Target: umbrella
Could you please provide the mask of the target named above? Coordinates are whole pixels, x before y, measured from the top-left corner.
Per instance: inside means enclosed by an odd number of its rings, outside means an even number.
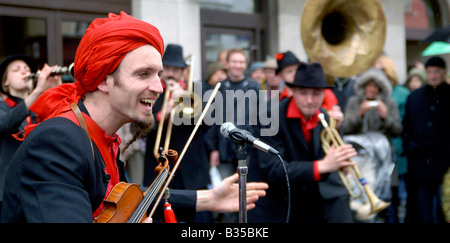
[[[436,30],[429,35],[424,41],[425,42],[429,43],[437,41],[448,42],[450,42],[450,25],[448,25],[444,27]]]
[[[450,52],[450,43],[440,41],[436,41],[431,44],[422,52],[422,56],[427,56],[438,55],[449,54]]]

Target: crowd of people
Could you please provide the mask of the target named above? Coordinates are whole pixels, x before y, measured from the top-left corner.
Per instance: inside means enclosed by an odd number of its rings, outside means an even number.
[[[394,63],[383,53],[372,66],[357,76],[344,78],[330,77],[324,71],[321,63],[302,61],[291,51],[281,52],[260,61],[251,62],[244,51],[238,48],[221,51],[216,62],[208,65],[206,78],[202,81],[194,81],[181,44],[165,44],[157,28],[123,12],[94,20],[82,38],[75,57],[75,82],[63,84],[60,76],[50,74],[57,66],[44,65],[35,84],[29,77],[38,70],[35,63],[28,55],[13,55],[0,64],[1,87],[0,116],[0,222],[92,222],[103,218],[109,204],[109,196],[120,182],[132,182],[151,189],[161,174],[155,170],[165,156],[163,145],[179,153],[183,151],[190,137],[194,135],[169,185],[170,195],[166,200],[170,201],[179,222],[202,223],[238,223],[238,190],[236,169],[244,153],[248,172],[247,197],[249,223],[361,223],[374,222],[397,223],[436,223],[449,222],[448,195],[445,191],[445,180],[450,164],[445,152],[450,146],[446,135],[450,135],[450,85],[447,81],[447,63],[440,57],[431,57],[424,64],[412,66],[404,83],[399,81]],[[353,166],[360,167],[365,178],[357,178],[354,183],[370,184],[378,198],[391,204],[380,212],[372,214],[358,210],[368,203],[367,194],[361,204],[356,204],[340,173]],[[217,83],[221,83],[215,101],[211,106],[211,117],[220,118],[211,123],[204,121],[196,128],[198,114],[181,116],[173,112],[177,106],[184,104],[180,98],[193,92],[191,104],[199,103],[204,106]],[[280,153],[278,157],[248,145],[244,147],[223,135],[220,125],[229,121],[239,129],[263,141]],[[323,149],[324,141],[322,137],[325,121],[339,132],[346,144]],[[156,213],[144,221],[164,221],[162,201]],[[275,130],[271,136],[260,136],[263,129]],[[181,122],[174,124],[174,115],[180,116]],[[129,27],[132,21],[140,30]],[[361,140],[372,145],[366,147]]]

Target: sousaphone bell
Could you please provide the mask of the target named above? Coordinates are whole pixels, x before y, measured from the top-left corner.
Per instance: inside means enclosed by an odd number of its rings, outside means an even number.
[[[383,50],[386,36],[386,19],[381,4],[376,0],[308,0],[305,4],[302,14],[301,25],[301,37],[305,52],[308,56],[310,62],[319,62],[322,66],[326,74],[333,77],[345,78],[360,74],[372,66]]]

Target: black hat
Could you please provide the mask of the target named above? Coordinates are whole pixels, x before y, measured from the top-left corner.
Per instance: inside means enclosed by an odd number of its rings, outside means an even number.
[[[180,45],[170,44],[166,46],[166,49],[162,59],[163,65],[167,66],[171,66],[184,68],[188,66],[187,65],[184,60],[182,47]]]
[[[17,55],[12,55],[8,57],[4,60],[2,62],[0,65],[0,79],[3,79],[3,76],[7,68],[10,63],[16,60],[23,60],[29,67],[32,73],[35,73],[37,70],[37,65],[35,61],[31,56],[23,54],[15,54]],[[3,80],[1,80],[0,88],[0,92],[5,93],[5,92],[3,89]]]
[[[433,66],[438,67],[440,67],[446,69],[446,64],[444,60],[441,57],[435,56],[427,60],[426,64],[425,62],[425,67]]]
[[[328,85],[322,66],[318,63],[302,63],[298,66],[293,83],[286,83],[286,85],[292,88],[294,87],[317,88],[332,88],[332,86]]]
[[[276,74],[280,73],[283,68],[292,65],[301,63],[300,62],[300,61],[291,51],[287,51],[287,52],[277,54],[276,56],[278,67],[276,70]]]

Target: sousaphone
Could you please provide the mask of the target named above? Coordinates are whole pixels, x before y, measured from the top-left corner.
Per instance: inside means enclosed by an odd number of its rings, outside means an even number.
[[[308,0],[305,4],[302,15],[301,24],[301,36],[305,52],[308,56],[310,62],[319,62],[327,75],[341,78],[354,76],[359,74],[371,67],[382,51],[384,46],[386,33],[386,19],[381,4],[376,0]]]

